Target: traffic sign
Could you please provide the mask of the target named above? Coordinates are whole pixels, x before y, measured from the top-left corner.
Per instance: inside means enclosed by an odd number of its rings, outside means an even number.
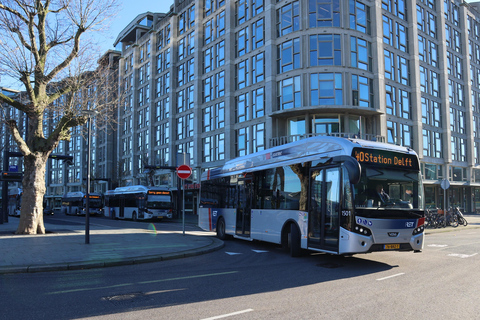
[[[181,179],[185,180],[185,179],[189,178],[192,173],[192,168],[187,165],[180,165],[177,169],[177,176]]]
[[[443,179],[441,183],[441,188],[444,190],[448,189],[450,187],[450,183],[449,180],[445,179]]]

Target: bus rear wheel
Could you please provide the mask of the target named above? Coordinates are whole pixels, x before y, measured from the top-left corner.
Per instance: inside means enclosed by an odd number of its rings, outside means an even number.
[[[226,221],[222,218],[218,218],[216,229],[217,237],[222,240],[226,240],[227,238],[225,222]]]

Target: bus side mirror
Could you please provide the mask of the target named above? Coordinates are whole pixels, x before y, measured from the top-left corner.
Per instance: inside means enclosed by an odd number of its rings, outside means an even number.
[[[336,156],[332,158],[332,162],[343,162],[343,163],[347,170],[349,177],[349,179],[352,184],[356,184],[360,181],[361,175],[361,167],[359,163],[355,158],[347,156]]]

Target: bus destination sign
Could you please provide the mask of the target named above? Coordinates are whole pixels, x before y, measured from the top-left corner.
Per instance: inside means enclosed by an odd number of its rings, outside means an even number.
[[[395,152],[380,150],[369,149],[359,148],[353,148],[352,155],[359,163],[370,164],[378,166],[407,169],[418,170],[419,166],[418,160],[416,156],[411,154],[406,154]]]
[[[168,195],[171,193],[168,191],[163,191],[149,190],[148,193],[150,195]]]

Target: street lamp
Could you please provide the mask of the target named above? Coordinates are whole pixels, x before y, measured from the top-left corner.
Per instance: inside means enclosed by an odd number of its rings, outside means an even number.
[[[87,176],[86,199],[86,212],[85,217],[86,215],[85,226],[85,243],[88,244],[90,243],[89,234],[90,202],[90,182],[91,160],[91,118],[99,112],[95,110],[82,110],[83,114],[88,117],[87,120],[87,137],[88,141],[87,142]]]

